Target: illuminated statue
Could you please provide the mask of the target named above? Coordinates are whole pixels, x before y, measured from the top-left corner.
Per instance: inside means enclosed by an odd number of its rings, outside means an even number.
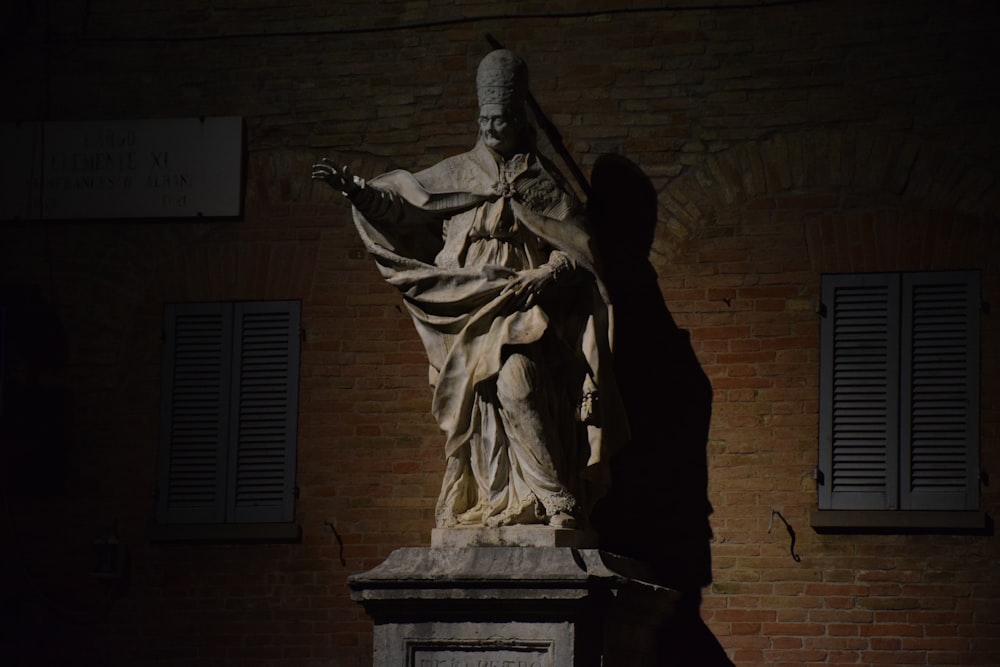
[[[436,509],[438,527],[540,524],[568,528],[576,527],[600,492],[610,449],[624,440],[626,425],[611,371],[611,313],[582,206],[553,165],[535,151],[533,130],[526,121],[527,72],[523,61],[506,49],[488,53],[478,68],[479,139],[474,149],[419,172],[394,171],[367,181],[352,175],[347,167],[326,159],[314,166],[312,177],[342,192],[353,203],[356,228],[385,279],[401,292],[428,354],[433,414],[445,435],[446,471]]]

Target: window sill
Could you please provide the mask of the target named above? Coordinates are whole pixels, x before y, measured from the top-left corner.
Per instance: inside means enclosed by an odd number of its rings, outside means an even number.
[[[151,540],[156,543],[300,543],[302,535],[301,526],[294,523],[241,523],[239,524],[158,524],[153,526]]]
[[[818,533],[897,533],[902,534],[919,533],[942,534],[993,534],[993,521],[983,511],[942,511],[890,510],[886,511],[870,510],[814,510],[810,517],[810,525]]]

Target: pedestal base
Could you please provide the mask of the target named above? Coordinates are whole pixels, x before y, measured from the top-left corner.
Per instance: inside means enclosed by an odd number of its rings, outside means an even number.
[[[348,578],[353,598],[362,604],[375,623],[374,665],[380,667],[621,667],[669,664],[658,658],[657,636],[671,619],[678,593],[646,582],[649,578],[641,563],[596,550],[564,547],[528,547],[488,546],[412,548],[398,549],[374,570]]]

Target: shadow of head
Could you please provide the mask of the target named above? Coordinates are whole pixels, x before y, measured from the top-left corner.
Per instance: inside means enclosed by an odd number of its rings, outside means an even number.
[[[660,291],[657,274],[648,260],[657,224],[657,197],[652,183],[637,165],[622,156],[606,155],[599,158],[592,173],[592,194],[588,206],[603,262],[615,316],[614,369],[630,424],[631,441],[612,459],[612,488],[595,509],[593,521],[601,536],[602,548],[649,562],[661,583],[696,597],[702,587],[711,582],[710,538],[706,451],[712,399],[712,388],[691,346],[689,333],[677,326]]]

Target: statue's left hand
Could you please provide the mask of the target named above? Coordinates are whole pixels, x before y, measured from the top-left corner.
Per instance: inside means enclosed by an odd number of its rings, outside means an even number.
[[[545,267],[539,267],[518,272],[516,276],[512,278],[512,287],[514,294],[522,298],[524,303],[524,307],[529,307],[533,305],[538,296],[548,285],[554,281],[553,272]]]

